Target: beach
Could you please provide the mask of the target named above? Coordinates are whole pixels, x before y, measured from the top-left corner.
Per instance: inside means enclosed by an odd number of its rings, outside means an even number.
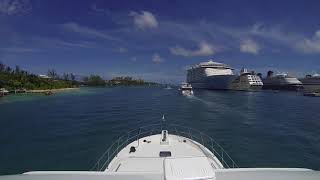
[[[59,89],[53,89],[37,90],[26,90],[26,93],[45,93],[50,92],[55,93],[64,92],[62,91],[77,90],[81,88],[61,88]]]

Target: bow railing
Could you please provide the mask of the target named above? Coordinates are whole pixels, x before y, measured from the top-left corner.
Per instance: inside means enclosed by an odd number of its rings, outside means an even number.
[[[157,134],[161,134],[161,130],[168,130],[169,134],[172,134],[184,137],[192,140],[202,145],[212,152],[214,156],[208,154],[205,155],[209,158],[217,157],[221,163],[224,168],[237,168],[238,166],[234,161],[228,154],[214,139],[202,132],[198,130],[180,125],[174,124],[166,124],[160,123],[158,124],[154,124],[143,126],[133,130],[127,132],[111,144],[108,149],[104,152],[91,169],[97,171],[105,171],[108,167],[109,164],[116,155],[125,147],[131,143],[135,141],[139,142],[139,139],[148,136]]]

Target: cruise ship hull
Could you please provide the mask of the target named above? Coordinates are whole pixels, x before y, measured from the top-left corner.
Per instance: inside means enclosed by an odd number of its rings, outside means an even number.
[[[303,88],[304,87],[300,84],[290,84],[282,85],[268,84],[264,84],[262,88],[268,90],[284,90],[293,91],[297,91]]]
[[[303,84],[303,87],[305,91],[310,92],[320,92],[320,84]]]
[[[301,79],[300,81],[302,82],[304,90],[307,92],[320,92],[320,78],[316,78],[318,79]]]
[[[289,77],[277,76],[275,77],[267,78],[263,80],[263,89],[280,90],[285,90],[294,91],[301,90],[303,87],[302,83],[297,79],[293,77]]]
[[[242,91],[260,91],[262,89],[262,85],[254,85],[240,86],[242,87],[238,86],[234,86],[234,85],[230,87],[231,90]]]
[[[193,88],[200,89],[204,89],[221,90],[225,90],[229,89],[230,85],[234,80],[237,77],[234,75],[216,75],[212,76],[205,77],[200,81],[195,81],[187,82],[191,84]]]

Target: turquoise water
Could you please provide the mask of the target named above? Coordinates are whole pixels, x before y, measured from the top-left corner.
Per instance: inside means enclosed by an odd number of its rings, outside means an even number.
[[[320,170],[320,98],[305,97],[293,92],[284,92],[274,93],[265,91],[261,92],[208,91],[202,90],[195,91],[195,97],[186,97],[179,95],[178,90],[165,90],[161,88],[131,87],[119,87],[115,88],[85,88],[49,96],[37,95],[28,96],[22,95],[0,98],[0,174],[10,174],[36,170],[89,170],[104,150],[112,143],[115,138],[130,129],[144,125],[152,124],[161,121],[162,114],[166,114],[167,122],[189,126],[201,130],[215,139],[241,167],[302,167]]]

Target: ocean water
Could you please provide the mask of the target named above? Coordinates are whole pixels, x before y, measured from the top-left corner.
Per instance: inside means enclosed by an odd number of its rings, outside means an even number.
[[[0,174],[12,174],[38,170],[89,170],[99,157],[118,136],[133,128],[160,122],[163,114],[165,115],[167,122],[193,127],[211,136],[224,148],[240,167],[302,167],[320,170],[320,98],[306,97],[294,92],[282,92],[274,93],[269,91],[253,92],[219,91],[196,90],[194,97],[180,96],[177,89],[167,90],[157,87],[117,87],[115,88],[84,88],[50,96],[36,95],[29,96],[21,95],[0,98]]]

